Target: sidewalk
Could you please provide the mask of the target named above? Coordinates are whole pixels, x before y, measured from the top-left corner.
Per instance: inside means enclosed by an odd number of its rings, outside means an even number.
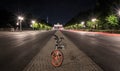
[[[57,68],[52,66],[51,63],[51,57],[50,55],[51,53],[54,49],[54,41],[55,43],[53,36],[44,47],[44,49],[43,47],[40,51],[31,61],[23,71],[103,71],[100,67],[95,64],[88,56],[81,51],[70,41],[64,36],[65,39],[63,40],[67,45],[63,51],[62,49],[62,51],[64,55],[64,60],[62,66]],[[58,31],[56,34],[56,35],[63,36],[61,32]]]

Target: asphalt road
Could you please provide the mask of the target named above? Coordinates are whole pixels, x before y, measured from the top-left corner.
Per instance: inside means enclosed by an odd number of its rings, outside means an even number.
[[[120,36],[110,36],[102,35],[94,33],[84,32],[80,32],[66,31],[62,31],[63,34],[68,38],[81,50],[85,53],[97,64],[105,71],[120,71]]]
[[[0,71],[22,71],[24,68],[32,59],[49,40],[53,35],[56,32],[54,31],[43,31],[45,32],[39,31],[34,32],[32,31],[27,31],[25,32],[0,32]]]
[[[52,53],[55,49],[55,41],[53,36],[46,44],[39,52],[30,62],[25,68],[23,71],[104,71],[94,62],[85,54],[80,50],[68,39],[59,31],[58,30],[55,34],[59,36],[60,38],[61,36],[64,37],[64,40],[61,42],[66,44],[66,46],[62,49],[59,50],[63,53],[63,55],[64,59],[62,65],[59,67],[54,67],[51,63],[52,58],[51,55],[51,51]]]

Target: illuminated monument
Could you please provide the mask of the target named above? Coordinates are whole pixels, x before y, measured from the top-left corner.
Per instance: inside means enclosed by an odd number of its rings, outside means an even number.
[[[64,28],[62,27],[64,26],[59,23],[55,24],[54,23],[53,30],[63,30]]]

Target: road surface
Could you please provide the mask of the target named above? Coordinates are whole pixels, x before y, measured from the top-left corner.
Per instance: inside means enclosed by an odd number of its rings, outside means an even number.
[[[63,31],[63,34],[68,38],[81,50],[85,53],[97,64],[105,71],[120,71],[120,36],[110,36],[110,33],[109,35],[107,34],[103,34],[93,33],[80,31],[74,32],[76,31]]]
[[[53,31],[46,31],[42,32],[36,31],[28,31],[26,32],[0,32],[1,36],[0,34],[0,71],[103,71],[100,67],[85,54],[80,50],[65,36],[60,32],[58,30],[57,32]],[[55,41],[53,37],[54,33],[55,34],[59,36],[64,36],[64,43],[66,44],[65,48],[61,50],[63,52],[64,56],[64,60],[61,67],[56,67],[52,66],[51,61],[51,53],[54,49]]]
[[[60,32],[58,30],[55,34],[59,36],[59,37],[62,36],[64,37],[63,43],[68,44],[65,46],[66,47],[60,50],[62,51],[64,55],[64,59],[62,65],[59,67],[54,67],[51,63],[51,53],[55,48],[55,41],[53,36],[50,40],[51,41],[48,41],[44,47],[44,48],[41,49],[41,50],[31,61],[25,68],[23,71],[104,71],[96,64],[85,54],[80,50],[69,40]]]
[[[120,37],[118,36],[110,36],[102,34],[86,32],[78,31],[80,32],[66,31],[62,31],[62,33],[58,31],[26,31],[24,32],[0,32],[0,71],[120,71]],[[59,36],[64,36],[65,39],[64,42],[66,45],[65,49],[61,50],[63,52],[64,56],[64,60],[62,66],[57,68],[51,65],[51,57],[50,55],[51,53],[54,49],[54,43],[55,41],[53,37],[54,34],[56,34]]]
[[[0,71],[22,71],[25,67],[32,59],[49,40],[53,35],[56,32],[54,31],[27,31],[23,32],[0,32]]]

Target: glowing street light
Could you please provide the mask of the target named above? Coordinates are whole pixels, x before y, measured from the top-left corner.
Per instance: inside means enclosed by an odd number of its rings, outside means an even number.
[[[84,28],[85,26],[85,22],[83,20],[81,23],[83,26]]]
[[[83,21],[80,23],[83,25],[86,23]]]
[[[30,22],[33,24],[36,22],[33,20]]]
[[[31,23],[30,27],[33,27]]]
[[[30,25],[33,29],[34,31],[34,26],[33,26],[36,21],[34,20],[31,21],[32,25]]]
[[[21,16],[18,16],[18,20],[22,20],[21,21],[25,19]]]
[[[94,22],[98,19],[94,18],[90,21]]]
[[[118,14],[120,17],[120,11],[119,9]]]
[[[93,26],[96,30],[97,25],[96,21],[99,21],[95,18],[91,19],[91,20],[94,24]]]
[[[18,26],[19,24],[17,21],[16,25]]]
[[[20,31],[22,31],[22,24],[21,23],[24,19],[24,17],[20,16],[18,16],[18,18],[20,26]]]

